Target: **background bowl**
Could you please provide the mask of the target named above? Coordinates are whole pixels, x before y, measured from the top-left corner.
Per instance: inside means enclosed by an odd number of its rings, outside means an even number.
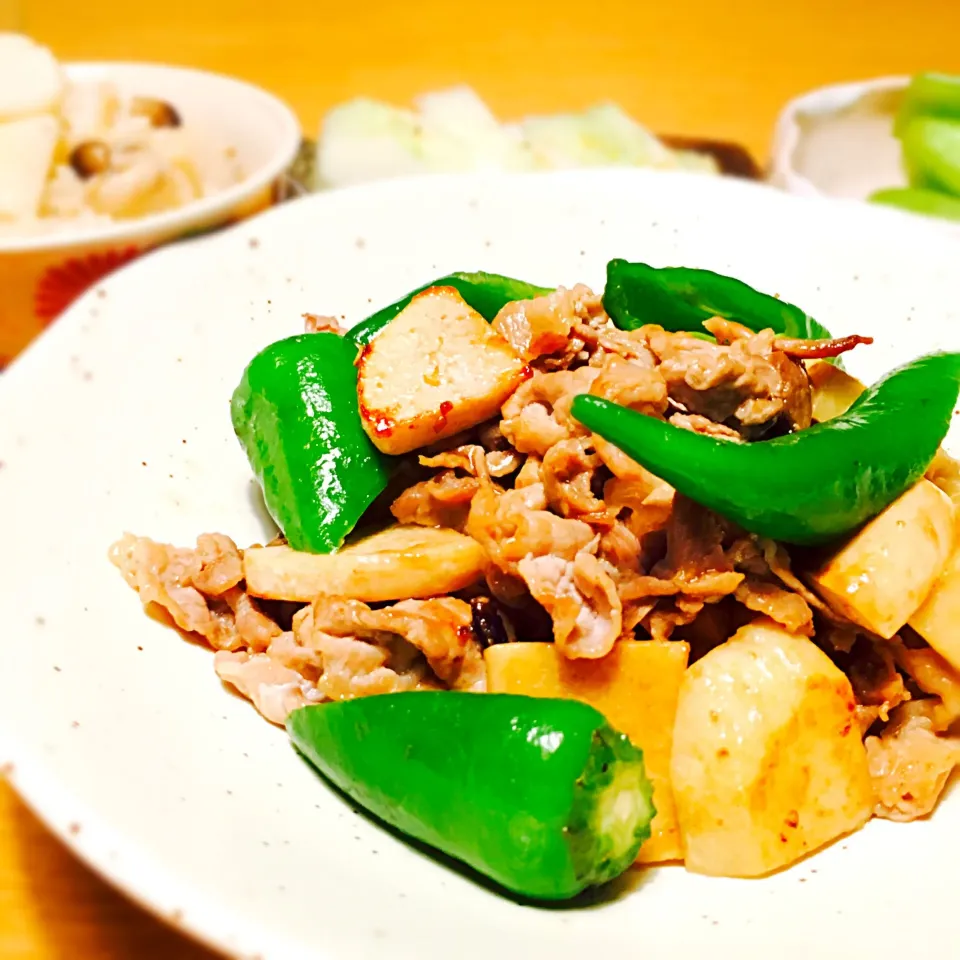
[[[122,96],[144,95],[165,99],[175,105],[186,125],[210,130],[227,145],[233,146],[248,176],[234,186],[171,211],[132,220],[23,238],[9,237],[0,241],[0,370],[89,286],[111,271],[163,243],[214,230],[260,212],[283,197],[284,173],[295,157],[300,141],[299,123],[287,105],[259,88],[231,78],[193,69],[146,64],[101,62],[66,64],[65,70],[70,82],[113,81]]]
[[[906,185],[906,177],[900,162],[900,145],[893,135],[893,122],[909,78],[898,76],[819,88],[790,101],[782,111],[776,124],[771,152],[770,183],[789,192],[807,196],[825,196],[864,200],[878,188]]]

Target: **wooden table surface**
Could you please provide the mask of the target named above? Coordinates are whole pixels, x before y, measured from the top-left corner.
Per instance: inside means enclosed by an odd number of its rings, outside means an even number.
[[[258,0],[173,0],[160,4],[100,0],[78,9],[74,0],[0,0],[0,29],[16,27],[51,45],[63,59],[149,59],[198,66],[242,76],[287,98],[312,134],[325,108],[352,95],[367,94],[401,102],[419,92],[459,82],[471,83],[505,119],[530,112],[578,108],[604,98],[615,99],[654,130],[734,139],[765,159],[774,118],[786,98],[823,83],[931,68],[960,72],[960,4],[934,0],[806,0],[787,5],[761,0],[654,2],[647,0],[595,0],[587,4],[558,0],[545,16],[536,0],[488,0],[474,7],[433,0],[368,0],[357,17],[358,5],[291,0],[273,6]],[[10,960],[114,960],[211,957],[115,894],[52,839],[7,787],[0,783],[0,957]]]

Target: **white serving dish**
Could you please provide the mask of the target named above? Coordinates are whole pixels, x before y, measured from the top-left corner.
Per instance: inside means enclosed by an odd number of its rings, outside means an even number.
[[[960,795],[949,795],[931,819],[905,825],[879,821],[784,872],[759,881],[712,879],[671,866],[633,872],[585,906],[548,909],[519,904],[385,832],[324,786],[275,729],[217,681],[210,652],[143,614],[137,598],[107,560],[107,546],[126,530],[181,544],[208,530],[228,532],[242,545],[273,535],[230,424],[229,397],[249,359],[269,342],[301,330],[305,310],[345,316],[352,323],[429,279],[457,269],[500,271],[542,283],[603,283],[605,263],[614,256],[717,269],[799,304],[838,334],[872,333],[877,343],[849,356],[849,370],[868,381],[918,353],[960,346],[960,243],[914,220],[864,205],[803,200],[740,180],[631,170],[591,170],[555,174],[395,181],[308,197],[217,235],[167,248],[119,271],[83,297],[0,378],[0,582],[5,602],[0,651],[0,770],[60,837],[112,882],[174,924],[233,956],[266,960],[501,960],[574,960],[601,955],[759,960],[915,952],[919,940],[948,948],[956,939],[953,890],[960,833]]]

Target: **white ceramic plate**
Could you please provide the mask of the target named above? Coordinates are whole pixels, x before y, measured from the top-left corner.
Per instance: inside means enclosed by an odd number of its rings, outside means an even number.
[[[800,304],[837,333],[872,333],[879,343],[852,355],[850,369],[868,378],[924,350],[960,345],[960,247],[936,231],[881,210],[792,198],[768,188],[711,178],[637,171],[593,171],[479,180],[454,177],[387,183],[309,198],[219,235],[153,254],[89,293],[0,380],[0,569],[4,606],[0,679],[0,757],[15,787],[79,854],[130,894],[188,931],[234,955],[272,960],[394,958],[417,960],[604,956],[766,958],[899,951],[955,940],[954,882],[960,837],[960,797],[951,797],[928,823],[877,823],[794,868],[764,881],[715,880],[668,868],[631,873],[615,896],[578,909],[522,907],[406,846],[358,814],[320,783],[276,730],[218,683],[208,652],[143,615],[138,600],[106,560],[107,547],[124,529],[188,544],[202,530],[226,531],[243,544],[270,535],[242,454],[231,433],[227,400],[247,361],[268,342],[300,330],[304,310],[341,313],[353,321],[426,280],[453,269],[492,269],[544,283],[602,282],[605,262],[615,256],[718,269]]]

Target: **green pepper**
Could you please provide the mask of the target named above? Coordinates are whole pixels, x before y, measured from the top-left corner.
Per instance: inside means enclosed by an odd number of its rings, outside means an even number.
[[[768,328],[781,335],[792,338],[810,339],[831,338],[828,330],[798,307],[758,291],[739,280],[707,270],[678,267],[655,268],[646,264],[614,259],[608,263],[606,284],[603,297],[604,306],[617,327],[629,330],[653,323],[671,331],[698,331],[705,320],[716,317],[737,321],[757,332]]]
[[[578,395],[571,406],[575,418],[688,497],[735,522],[749,532],[785,542],[806,545],[819,544],[847,534],[884,509],[924,475],[948,430],[960,388],[960,353],[939,353],[920,358],[892,372],[860,396],[845,414],[797,433],[746,445],[700,435],[594,396]]]
[[[290,337],[270,345],[250,362],[231,400],[232,424],[261,487],[268,510],[294,549],[318,553],[330,552],[340,546],[372,501],[385,489],[391,471],[390,460],[375,448],[363,430],[358,409],[355,345],[333,333],[313,333]]]
[[[889,188],[876,191],[869,198],[870,202],[894,207],[920,214],[954,220],[960,220],[960,199],[936,190],[908,187],[906,188]]]
[[[655,810],[641,751],[608,724],[597,710],[579,701],[513,695],[454,692],[408,692],[303,707],[290,713],[286,726],[295,745],[323,775],[370,812],[403,833],[465,863],[514,893],[533,899],[562,900],[619,875],[635,860],[640,844],[648,837]]]
[[[481,272],[468,273],[458,272],[438,279],[417,289],[389,306],[385,307],[351,329],[347,335],[357,346],[364,346],[377,336],[386,324],[401,312],[417,294],[432,287],[445,286],[455,287],[468,304],[488,321],[492,321],[503,306],[512,301],[531,299],[551,292],[551,288],[540,287],[523,281],[496,274]]]
[[[901,135],[903,158],[911,186],[937,189],[960,197],[960,122],[930,117],[917,117],[907,123]]]
[[[894,134],[899,137],[913,119],[919,116],[939,117],[960,120],[960,77],[933,72],[927,72],[914,76],[905,90],[895,119]]]

